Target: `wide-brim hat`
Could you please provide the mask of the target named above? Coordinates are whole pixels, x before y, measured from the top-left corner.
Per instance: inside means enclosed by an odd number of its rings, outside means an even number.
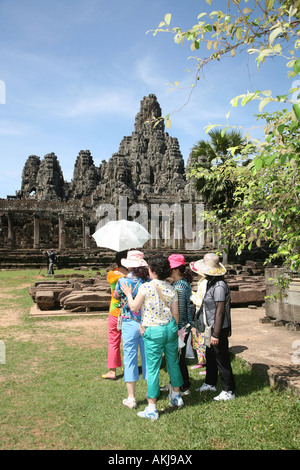
[[[206,275],[215,276],[223,276],[227,271],[224,265],[219,261],[219,257],[212,253],[207,253],[202,260],[195,261],[190,263],[190,267],[192,271],[200,275],[202,274]]]
[[[129,268],[148,266],[147,262],[144,259],[144,254],[141,252],[137,250],[132,250],[127,252],[127,258],[123,258],[121,259],[121,263],[124,267]]]

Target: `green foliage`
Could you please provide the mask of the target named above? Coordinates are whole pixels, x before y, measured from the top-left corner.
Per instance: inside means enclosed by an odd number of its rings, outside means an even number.
[[[280,301],[281,302],[286,298],[288,294],[287,294],[290,282],[290,277],[288,273],[281,273],[276,276],[267,280],[272,281],[272,283],[277,289],[275,293],[273,295],[264,297],[266,300],[270,300],[271,302],[275,301],[276,302]]]
[[[229,133],[224,130],[213,129],[208,134],[211,141],[200,140],[193,146],[188,171],[189,176],[194,179],[196,188],[202,193],[205,199],[209,204],[213,208],[219,209],[219,206],[225,203],[227,208],[231,205],[235,188],[235,183],[231,177],[231,170],[233,171],[237,164],[236,155],[242,156],[247,144],[240,131],[231,130]],[[235,149],[235,158],[231,152],[233,148]],[[227,171],[223,171],[226,166]]]
[[[300,265],[300,208],[299,204],[300,190],[299,164],[300,142],[300,134],[299,127],[293,127],[293,121],[286,121],[278,127],[278,121],[284,113],[277,112],[272,115],[265,114],[259,117],[266,119],[269,132],[266,141],[262,147],[263,151],[246,165],[230,165],[223,163],[218,168],[218,173],[222,174],[224,180],[228,179],[234,188],[231,203],[226,202],[214,206],[205,216],[215,223],[217,218],[222,220],[220,227],[223,245],[231,242],[236,248],[237,253],[241,253],[247,246],[250,250],[256,244],[259,248],[266,244],[277,250],[268,257],[269,261],[279,258],[285,260],[287,265],[293,269],[298,269]],[[203,169],[201,173],[194,170],[194,176],[200,179],[206,174]]]
[[[195,80],[191,87],[192,91],[199,82],[202,69],[210,62],[216,60],[220,61],[222,57],[229,54],[234,58],[238,52],[246,52],[251,55],[256,55],[257,68],[266,63],[267,58],[281,57],[290,71],[287,76],[292,78],[299,74],[300,68],[300,59],[295,56],[300,46],[299,30],[300,22],[300,1],[284,0],[277,2],[270,0],[256,0],[251,3],[251,8],[247,6],[248,0],[229,0],[227,4],[228,11],[215,10],[209,13],[201,12],[197,18],[198,22],[186,31],[177,26],[170,28],[172,16],[169,12],[153,32],[154,36],[159,32],[167,32],[174,35],[174,43],[179,44],[189,43],[192,51],[202,53],[200,58],[197,54],[188,58],[196,61],[196,67]],[[233,98],[231,104],[236,107],[240,100],[242,107],[253,100],[259,100],[259,112],[270,102],[281,102],[293,103],[292,117],[294,121],[298,121],[300,117],[300,105],[294,103],[290,94],[295,95],[296,91],[300,91],[299,86],[288,93],[273,97],[271,90],[257,90]],[[207,131],[217,124],[212,124],[207,127]],[[207,1],[208,5],[213,5],[213,0]],[[175,82],[177,89],[179,86],[179,81]],[[168,122],[170,127],[170,119],[168,114]]]
[[[269,102],[278,105],[278,112],[260,114],[258,118],[267,121],[264,128],[265,140],[252,139],[247,132],[247,141],[251,140],[256,149],[255,157],[249,165],[229,164],[223,161],[218,167],[213,179],[228,180],[234,189],[231,200],[220,201],[207,216],[211,222],[216,222],[226,214],[226,221],[222,220],[221,228],[223,244],[234,243],[238,254],[247,247],[251,249],[255,243],[259,248],[266,244],[278,250],[268,259],[281,258],[289,268],[298,269],[300,265],[300,217],[299,142],[300,102],[298,98],[300,89],[296,80],[291,90],[284,90],[282,94],[273,97],[271,90],[256,90],[233,98],[231,102],[233,107],[244,106],[255,100],[259,101],[258,111],[262,113]],[[209,62],[222,59],[226,54],[235,57],[237,52],[255,55],[257,67],[266,66],[269,58],[280,57],[282,65],[287,67],[289,78],[297,77],[300,72],[300,60],[296,55],[300,46],[300,1],[286,0],[255,0],[251,2],[240,0],[228,0],[226,11],[201,12],[197,18],[198,22],[186,31],[179,27],[171,27],[170,13],[154,32],[164,31],[173,34],[175,43],[180,44],[188,43],[193,52],[202,52],[202,58],[196,55],[192,57],[197,63],[196,80],[192,87],[198,84],[201,71]],[[190,175],[198,180],[203,187],[203,178],[212,179],[208,170],[193,168]],[[209,124],[206,131],[208,134],[216,124]],[[209,5],[213,5],[213,0],[206,0]],[[282,103],[287,107],[280,111]],[[231,152],[236,153],[233,146]]]
[[[208,52],[213,51],[209,56],[202,58],[196,56],[192,57],[198,62],[198,72],[209,62],[215,59],[219,60],[226,54],[230,54],[233,58],[239,50],[244,51],[248,46],[247,53],[257,55],[256,61],[258,67],[265,62],[267,57],[283,55],[284,44],[294,39],[294,49],[299,48],[298,29],[300,23],[299,16],[300,1],[282,0],[278,3],[272,0],[263,1],[257,0],[251,2],[251,8],[247,7],[248,0],[229,0],[227,4],[228,11],[224,12],[220,10],[200,13],[197,18],[198,22],[185,32],[179,27],[170,28],[171,14],[167,14],[164,19],[153,32],[154,36],[159,32],[168,32],[174,35],[174,42],[182,45],[186,41],[191,43],[190,49],[197,52],[203,44]],[[288,50],[289,56],[285,57],[288,61],[288,66],[294,69],[290,76],[293,76],[298,73],[299,63],[295,57],[295,49]],[[210,6],[214,1],[206,1]]]

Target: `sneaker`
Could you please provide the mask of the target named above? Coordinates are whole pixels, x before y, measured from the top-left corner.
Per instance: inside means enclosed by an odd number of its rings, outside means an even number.
[[[147,406],[144,411],[140,412],[137,413],[138,416],[142,418],[146,418],[151,420],[151,422],[152,422],[159,419],[159,415],[156,409],[153,411],[149,411],[149,409]]]
[[[171,390],[170,389],[170,383],[165,386],[163,387],[160,387],[160,391],[162,392]]]
[[[185,405],[184,404],[183,400],[179,394],[174,397],[171,396],[171,393],[169,396],[169,406],[172,407],[176,407],[180,408]]]
[[[218,396],[214,397],[214,400],[217,401],[226,401],[235,399],[235,396],[233,392],[231,391],[222,391]]]
[[[214,391],[214,392],[216,391],[216,387],[214,386],[212,386],[208,384],[204,383],[200,388],[199,391],[201,392],[210,391]]]
[[[123,405],[127,406],[128,408],[132,409],[137,407],[137,404],[135,398],[134,400],[130,400],[129,398],[123,400]]]
[[[191,393],[189,389],[187,389],[183,391],[180,391],[180,395],[183,396],[187,396],[191,395]]]

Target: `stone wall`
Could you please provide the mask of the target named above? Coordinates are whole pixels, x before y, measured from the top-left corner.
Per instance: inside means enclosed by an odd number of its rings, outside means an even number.
[[[266,296],[267,296],[265,304],[266,310],[266,316],[275,321],[281,323],[300,324],[300,272],[288,272],[283,268],[269,268],[265,270],[266,286]],[[291,280],[288,288],[285,288],[282,292],[282,299],[272,300],[272,296],[278,292],[278,280],[280,276],[288,277],[286,276],[291,275]]]

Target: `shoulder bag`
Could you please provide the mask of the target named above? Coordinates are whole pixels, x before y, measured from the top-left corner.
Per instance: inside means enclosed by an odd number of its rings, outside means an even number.
[[[194,321],[194,327],[201,333],[203,333],[205,330],[205,323],[204,316],[203,303],[200,308],[196,311]]]

